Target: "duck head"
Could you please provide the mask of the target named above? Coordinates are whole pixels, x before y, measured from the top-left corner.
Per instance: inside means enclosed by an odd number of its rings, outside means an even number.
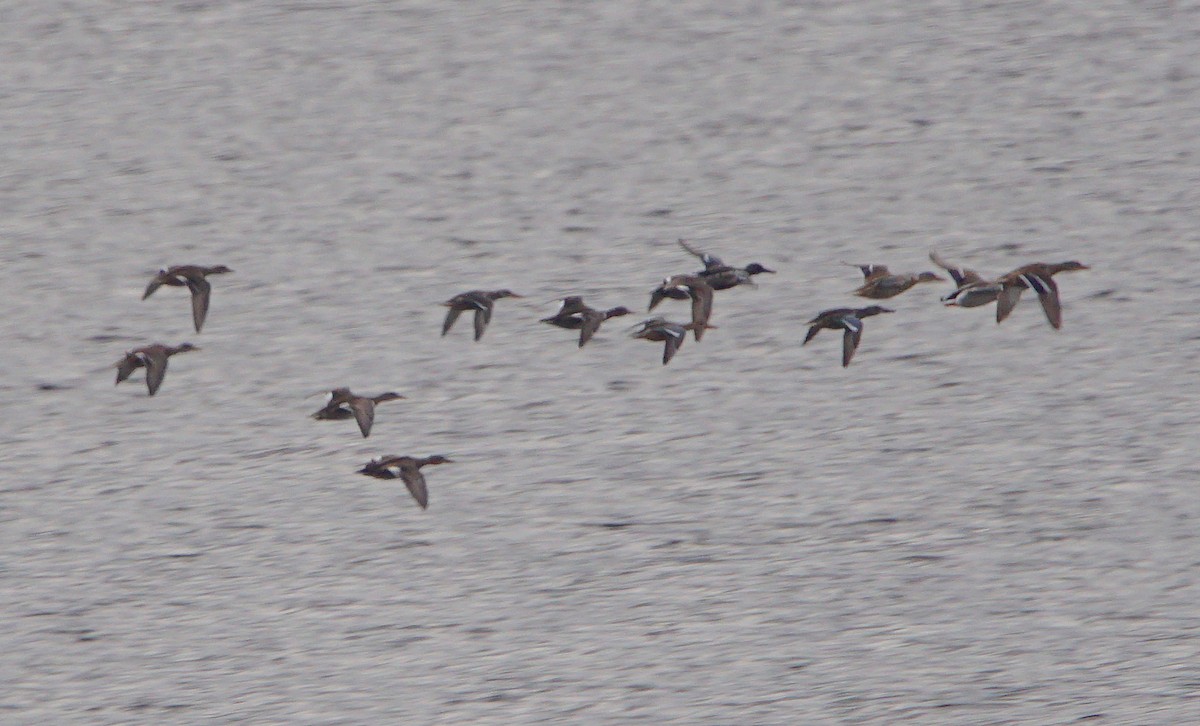
[[[754,275],[764,273],[770,273],[774,275],[775,271],[767,268],[759,263],[755,262],[746,266],[745,272],[750,275]]]

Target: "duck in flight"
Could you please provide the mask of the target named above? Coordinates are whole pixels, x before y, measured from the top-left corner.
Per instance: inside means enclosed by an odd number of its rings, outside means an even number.
[[[816,336],[821,329],[844,329],[842,367],[848,366],[861,340],[863,329],[863,318],[883,313],[891,313],[895,310],[876,305],[857,309],[843,308],[824,310],[806,324],[811,326],[802,345],[806,344]]]
[[[1086,270],[1091,268],[1079,262],[1074,260],[1058,263],[1034,263],[1022,266],[998,279],[1001,289],[997,298],[996,320],[999,324],[1010,314],[1019,301],[1023,290],[1030,289],[1037,293],[1042,307],[1049,324],[1055,329],[1060,329],[1062,324],[1061,303],[1058,288],[1053,276],[1061,272],[1069,271]]]
[[[662,365],[668,364],[685,340],[687,330],[695,331],[699,327],[716,328],[706,324],[689,323],[683,324],[671,322],[660,316],[643,321],[641,329],[632,334],[632,337],[657,342],[664,342]]]
[[[697,275],[677,275],[664,279],[661,285],[651,295],[650,311],[667,296],[679,300],[679,292],[691,300],[692,321],[689,328],[697,341],[701,340],[705,328],[714,327],[707,324],[712,312],[714,289],[708,283],[707,278]]]
[[[487,326],[490,322],[495,300],[511,297],[518,298],[523,297],[506,289],[494,291],[484,291],[478,290],[461,293],[442,304],[449,308],[443,324],[442,337],[447,334],[461,313],[467,311],[474,311],[474,340],[478,341],[482,336]]]
[[[391,400],[404,399],[405,396],[392,392],[387,392],[374,396],[359,396],[352,393],[348,387],[339,387],[329,392],[326,405],[311,415],[316,420],[343,420],[354,417],[363,437],[369,436],[374,420],[376,404]]]
[[[178,346],[168,346],[160,344],[153,344],[137,348],[126,353],[122,359],[115,364],[117,371],[115,386],[128,378],[135,370],[142,367],[146,367],[146,382],[149,396],[154,396],[164,380],[169,358],[174,354],[199,350],[197,346],[185,342]]]
[[[630,310],[623,306],[614,307],[607,310],[598,310],[585,305],[581,296],[570,296],[563,299],[561,307],[555,315],[540,320],[542,322],[566,329],[580,330],[578,347],[582,348],[594,335],[599,329],[602,323],[609,318],[630,314]]]
[[[714,290],[723,290],[745,284],[754,286],[753,276],[758,274],[767,273],[774,274],[774,270],[769,269],[757,262],[753,262],[742,268],[727,265],[717,256],[696,249],[687,244],[685,240],[679,238],[678,243],[684,250],[700,259],[706,268],[696,274],[705,279]]]
[[[931,272],[892,274],[886,265],[843,263],[860,269],[864,277],[864,283],[852,293],[858,296],[873,299],[887,299],[901,294],[917,284],[925,282],[943,281],[945,279]]]
[[[366,464],[358,473],[381,479],[402,479],[414,499],[423,510],[428,507],[428,492],[425,478],[420,469],[425,466],[453,463],[451,459],[441,455],[434,455],[429,457],[421,458],[406,456],[385,456],[374,459]]]
[[[234,271],[226,266],[220,265],[208,267],[195,265],[179,265],[160,270],[146,287],[142,299],[146,299],[162,286],[186,287],[191,291],[193,319],[196,332],[200,332],[207,316],[211,292],[211,284],[205,279],[208,275],[229,273]]]

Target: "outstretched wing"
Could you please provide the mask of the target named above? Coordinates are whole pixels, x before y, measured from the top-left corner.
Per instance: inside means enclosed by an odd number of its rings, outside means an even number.
[[[350,400],[348,404],[355,417],[357,423],[364,438],[369,436],[373,424],[375,412],[375,404],[371,399],[363,397]]]
[[[206,318],[209,305],[211,286],[202,276],[186,277],[188,287],[191,292],[193,318],[195,330],[199,333]]]
[[[474,340],[478,341],[483,335],[490,320],[491,308],[483,307],[476,310],[474,316]]]
[[[700,342],[712,311],[714,290],[706,284],[690,287],[692,299],[692,321],[695,325],[693,333],[696,340]]]
[[[930,258],[934,263],[948,272],[954,280],[957,286],[961,286],[972,283],[982,282],[983,278],[975,271],[962,267],[950,265],[935,251],[930,250]]]
[[[460,315],[462,310],[452,307],[448,311],[443,324],[442,332],[442,336],[446,335]]]
[[[665,335],[664,346],[664,350],[662,362],[665,366],[673,357],[686,338],[685,332],[669,328],[662,328]]]
[[[845,263],[859,268],[863,275],[865,280],[869,280],[876,277],[881,277],[890,274],[889,268],[885,265],[871,264],[861,264]]]
[[[145,300],[164,284],[161,275],[156,275],[150,282],[146,288],[141,300]]]
[[[1008,317],[1019,301],[1024,288],[1014,284],[1005,284],[997,297],[996,320],[998,324]]]
[[[1061,305],[1057,285],[1053,278],[1026,273],[1022,278],[1028,286],[1036,292],[1048,321],[1053,328],[1057,329],[1061,328]]]
[[[863,328],[861,320],[853,316],[846,316],[841,319],[845,324],[845,331],[843,337],[843,350],[842,363],[843,367],[848,366],[854,355],[861,340]]]
[[[428,495],[426,481],[424,476],[416,467],[403,466],[401,469],[401,477],[410,493],[418,504],[423,509],[427,509],[428,503]]]
[[[146,381],[149,395],[153,397],[161,385],[164,379],[168,361],[167,353],[160,351],[156,351],[151,353],[142,353],[138,354],[143,363],[146,368]]]
[[[599,329],[602,323],[606,318],[603,312],[591,310],[585,310],[581,315],[581,330],[578,347],[583,347],[594,335]]]
[[[123,359],[115,364],[117,372],[114,386],[127,379],[136,369],[142,365],[141,359],[136,354],[127,354]]]
[[[678,239],[678,243],[684,250],[700,259],[705,266],[706,271],[715,268],[724,266],[723,261],[718,257],[714,255],[700,251],[690,246],[682,239]]]

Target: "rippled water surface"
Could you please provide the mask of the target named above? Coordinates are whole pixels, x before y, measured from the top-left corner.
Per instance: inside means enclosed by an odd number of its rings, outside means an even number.
[[[0,311],[0,721],[15,723],[1164,723],[1200,722],[1200,516],[1196,365],[1200,262],[1200,12],[1194,3],[722,2],[474,3],[84,2],[0,5]],[[1092,270],[1060,275],[1066,325],[1054,332],[1030,298],[1000,327],[986,310],[942,309],[943,284],[920,286],[893,301],[897,314],[870,318],[855,363],[843,370],[835,332],[800,347],[805,321],[820,309],[855,303],[856,261],[922,271],[931,246],[990,275],[1036,260],[1082,259]],[[641,310],[659,277],[696,268],[677,236],[743,265],[755,260],[779,271],[756,287],[718,293],[712,331],[662,367],[660,346],[626,338],[627,318],[613,320],[581,351],[567,332],[536,323],[564,293]],[[236,273],[217,277],[205,332],[192,332],[186,292],[166,287],[144,303],[140,292],[160,265],[227,263]],[[457,463],[427,469],[432,505],[422,513],[399,485],[354,474],[372,455],[448,453]],[[203,350],[174,358],[159,395],[149,398],[139,377],[114,389],[110,364],[135,345],[189,341]],[[369,440],[349,422],[314,422],[315,392],[339,385],[409,397],[381,405]],[[500,301],[483,341],[471,342],[469,318],[441,339],[442,301],[461,290],[505,286],[527,297]]]

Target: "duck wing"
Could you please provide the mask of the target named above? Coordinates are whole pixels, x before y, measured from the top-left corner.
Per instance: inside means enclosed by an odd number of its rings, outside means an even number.
[[[145,300],[164,284],[163,275],[159,274],[154,277],[147,286],[141,299]]]
[[[658,304],[669,296],[666,290],[661,286],[652,290],[650,301],[648,308],[648,312],[653,310]]]
[[[424,476],[416,466],[408,465],[400,466],[400,477],[404,482],[408,490],[418,504],[423,509],[427,509],[428,503],[428,495],[426,481]]]
[[[155,350],[150,352],[144,352],[137,354],[146,368],[146,382],[149,395],[154,396],[164,380],[168,362],[168,357],[164,351]]]
[[[487,326],[490,321],[492,308],[489,306],[476,309],[474,316],[474,340],[478,341],[482,337]]]
[[[998,324],[1008,317],[1019,301],[1023,291],[1024,287],[1011,283],[1006,283],[997,296],[996,320]]]
[[[1037,293],[1044,312],[1049,323],[1055,329],[1061,329],[1061,305],[1057,285],[1052,277],[1029,273],[1022,275],[1022,280]]]
[[[843,337],[843,350],[842,363],[843,367],[848,366],[854,355],[861,340],[863,328],[861,320],[852,316],[847,316],[843,318],[845,325],[845,331]]]
[[[448,311],[443,324],[442,333],[442,337],[447,334],[463,311],[452,306]]]
[[[347,403],[353,413],[357,423],[364,438],[369,436],[373,424],[375,413],[375,404],[371,399],[363,397],[353,398]]]
[[[670,328],[663,328],[664,336],[664,351],[662,361],[663,365],[668,364],[686,339],[686,333],[681,330],[677,330]]]
[[[188,276],[185,281],[192,295],[192,305],[193,319],[195,330],[199,332],[204,324],[209,306],[211,286],[202,276]]]
[[[724,266],[724,262],[718,257],[714,255],[700,251],[690,246],[682,239],[678,239],[678,244],[686,251],[701,260],[704,265],[706,270]]]
[[[851,266],[858,267],[864,276],[864,280],[869,280],[873,278],[882,277],[886,276],[890,274],[889,268],[885,265],[877,264],[863,264],[845,263]]]
[[[125,380],[139,367],[144,364],[137,354],[132,353],[128,353],[124,358],[116,363],[117,373],[114,386]]]
[[[692,311],[693,334],[697,342],[701,340],[705,328],[711,315],[714,295],[712,287],[704,285],[689,287],[692,300],[691,312]]]
[[[804,345],[811,341],[819,332],[824,326],[817,321],[813,321],[818,324],[812,324],[808,330],[802,345]]]
[[[580,315],[581,321],[580,336],[578,346],[581,348],[590,340],[599,329],[602,323],[607,318],[603,312],[594,310],[585,310]]]
[[[983,277],[973,270],[958,266],[951,265],[947,262],[935,251],[930,251],[930,258],[935,264],[948,272],[959,287],[969,284],[983,282]]]

